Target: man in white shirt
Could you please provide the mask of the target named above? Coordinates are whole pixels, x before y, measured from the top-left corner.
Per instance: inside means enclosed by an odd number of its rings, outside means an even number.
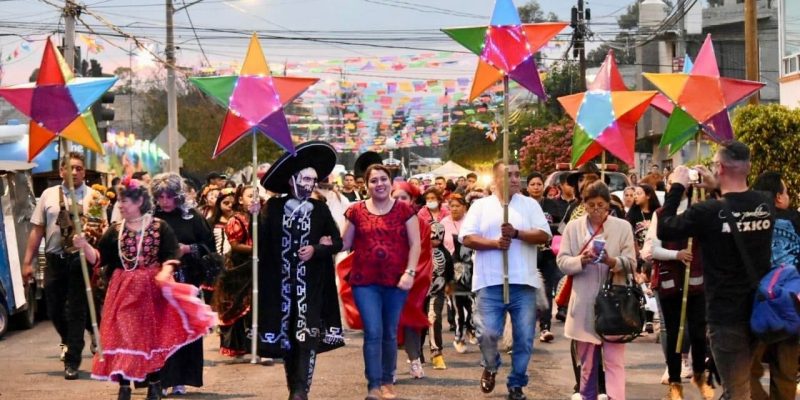
[[[509,200],[509,223],[503,224],[503,191],[496,191],[493,195],[475,201],[468,211],[459,234],[459,240],[466,246],[476,250],[473,275],[473,290],[476,294],[474,321],[482,354],[483,373],[481,379],[481,390],[486,394],[494,390],[495,378],[500,361],[497,343],[502,335],[506,312],[511,316],[513,335],[512,368],[507,380],[509,394],[507,399],[516,400],[527,399],[522,390],[528,383],[527,367],[532,353],[536,316],[536,290],[543,287],[537,268],[537,245],[547,243],[551,237],[549,225],[538,202],[520,194],[520,174],[518,165],[508,165]],[[503,251],[508,251],[509,291],[509,304],[503,304]],[[500,161],[493,166],[494,186],[502,189],[506,166]]]
[[[69,237],[75,235],[73,231],[62,233],[63,227],[71,217],[70,211],[71,201],[65,179],[61,184],[46,189],[42,194],[31,217],[32,228],[28,240],[22,268],[23,277],[27,283],[33,275],[33,262],[38,259],[38,251],[41,240],[45,237],[46,267],[44,288],[47,301],[48,315],[61,338],[62,346],[67,346],[64,356],[65,370],[65,379],[70,380],[78,379],[78,371],[81,361],[81,355],[85,344],[84,333],[87,317],[87,300],[78,252],[67,243],[63,243],[62,235]],[[60,169],[60,176],[64,179],[67,173],[72,173],[76,198],[80,200],[79,208],[83,214],[87,214],[92,190],[85,185],[85,166],[83,153],[69,152],[69,170],[62,159]]]

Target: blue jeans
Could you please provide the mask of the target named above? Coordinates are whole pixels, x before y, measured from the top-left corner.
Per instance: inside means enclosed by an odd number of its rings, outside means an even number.
[[[379,285],[368,285],[364,286],[353,286],[353,296],[364,326],[364,338],[363,353],[365,365],[365,373],[368,383],[368,390],[378,388],[382,385],[392,383],[397,361],[397,332],[400,315],[406,299],[408,292],[399,288]]]
[[[536,319],[536,301],[535,288],[525,285],[511,284],[509,288],[509,304],[503,304],[503,294],[502,285],[491,286],[480,289],[477,293],[474,317],[476,332],[482,355],[481,365],[492,372],[496,372],[501,363],[501,359],[497,343],[503,333],[506,312],[511,316],[513,341],[512,354],[512,368],[507,380],[508,388],[527,386],[528,382],[527,368],[532,354]]]

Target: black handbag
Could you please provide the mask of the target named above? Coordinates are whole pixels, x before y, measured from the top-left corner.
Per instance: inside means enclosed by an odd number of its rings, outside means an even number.
[[[201,276],[202,284],[208,287],[214,287],[218,276],[224,267],[224,257],[219,253],[212,251],[202,244],[198,244],[204,254],[198,258],[201,269],[202,277]]]
[[[595,330],[604,341],[618,343],[626,343],[632,341],[641,334],[645,321],[645,297],[640,287],[633,283],[630,271],[623,261],[623,268],[626,273],[626,285],[616,285],[612,284],[613,274],[609,271],[606,282],[600,289],[595,301]]]

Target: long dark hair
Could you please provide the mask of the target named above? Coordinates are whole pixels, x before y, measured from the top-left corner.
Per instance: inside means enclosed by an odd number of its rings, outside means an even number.
[[[232,197],[232,201],[235,202],[236,200],[236,190],[232,188],[223,188],[220,192],[212,210],[211,215],[208,219],[210,226],[213,227],[219,222],[222,216],[221,204],[225,198]],[[235,203],[232,207],[232,211],[236,212],[234,211]]]
[[[645,194],[648,198],[648,209],[651,213],[656,211],[661,205],[659,200],[654,189],[651,185],[647,184],[640,184],[636,186],[643,190]],[[637,209],[641,211],[641,207],[637,204],[634,204],[630,209]]]

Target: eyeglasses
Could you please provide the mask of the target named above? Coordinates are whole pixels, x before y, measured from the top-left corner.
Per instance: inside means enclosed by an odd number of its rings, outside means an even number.
[[[588,212],[597,213],[601,213],[608,210],[609,206],[604,204],[584,204],[584,209]]]

